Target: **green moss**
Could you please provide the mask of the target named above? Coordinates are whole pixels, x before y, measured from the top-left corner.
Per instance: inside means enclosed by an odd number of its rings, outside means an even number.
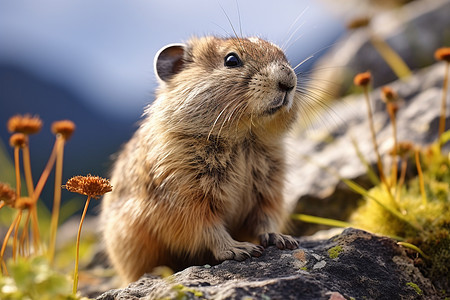
[[[405,284],[410,287],[411,287],[415,290],[418,295],[422,295],[423,293],[423,292],[419,287],[418,285],[412,282],[409,282]]]
[[[0,299],[7,299],[11,300],[28,299],[59,300],[71,300],[80,299],[79,297],[72,294],[72,281],[70,276],[62,274],[51,269],[50,265],[46,258],[42,257],[36,257],[29,259],[19,257],[16,262],[8,261],[8,266],[9,276],[0,276]]]
[[[363,204],[356,210],[351,219],[351,223],[357,227],[372,232],[389,236],[395,238],[399,237],[404,241],[415,245],[427,255],[419,266],[426,277],[430,278],[440,288],[447,288],[450,283],[450,279],[448,275],[450,271],[450,188],[450,160],[447,153],[440,153],[437,142],[420,153],[420,161],[422,169],[426,196],[425,204],[421,195],[419,178],[413,178],[408,181],[399,189],[391,188],[391,194],[396,195],[394,202],[384,185],[376,186],[368,191],[368,195]],[[401,213],[405,220],[401,220],[385,209],[382,205]],[[414,160],[410,160],[407,164],[413,164]]]
[[[334,259],[338,257],[343,250],[342,246],[338,245],[334,247],[333,247],[328,250],[328,254],[331,259]]]
[[[308,271],[307,267],[302,267],[299,269],[306,271]]]
[[[173,286],[172,289],[177,292],[177,296],[176,299],[186,299],[189,293],[190,294],[194,295],[196,297],[203,297],[203,293],[192,288],[189,288],[181,284],[177,284]]]

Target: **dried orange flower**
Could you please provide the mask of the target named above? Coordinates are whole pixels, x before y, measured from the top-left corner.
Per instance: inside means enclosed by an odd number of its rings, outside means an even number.
[[[68,180],[66,184],[62,187],[69,191],[89,196],[93,198],[99,198],[99,196],[112,191],[112,187],[109,180],[102,178],[98,176],[92,176],[90,173],[86,176],[75,176]]]
[[[408,141],[406,141],[398,143],[397,148],[396,155],[403,157],[405,157],[412,153],[414,150],[414,145],[413,143]],[[394,155],[394,147],[389,153],[391,156]]]
[[[9,132],[19,132],[25,134],[33,134],[37,133],[41,130],[42,126],[42,122],[40,118],[37,116],[32,116],[29,114],[25,114],[27,115],[16,115],[10,118],[8,121],[7,125]]]
[[[381,90],[381,97],[382,101],[386,103],[395,102],[398,100],[398,95],[392,88],[388,86],[384,86]]]
[[[371,80],[371,73],[369,72],[363,72],[365,73],[360,73],[355,76],[354,79],[354,84],[358,86],[365,86],[369,84]]]
[[[388,104],[387,102],[387,110],[390,115],[396,115],[397,112],[399,108],[399,105],[398,104],[393,102],[389,102]]]
[[[435,58],[438,60],[442,60],[446,61],[450,63],[450,47],[442,47],[444,48],[440,48],[435,51]]]
[[[26,146],[28,142],[28,140],[26,136],[22,133],[16,133],[11,136],[9,141],[12,148],[13,147],[17,147],[22,148]]]
[[[54,134],[57,135],[59,134],[66,140],[70,139],[74,131],[76,126],[75,125],[72,121],[68,120],[60,120],[62,121],[57,121],[52,124],[51,129]]]
[[[8,184],[0,182],[0,201],[4,201],[6,205],[10,206],[14,206],[14,205],[16,198],[16,194],[15,190],[11,188]]]
[[[368,17],[360,17],[350,20],[347,24],[347,28],[350,29],[356,29],[364,27],[367,27],[370,23],[371,19]]]

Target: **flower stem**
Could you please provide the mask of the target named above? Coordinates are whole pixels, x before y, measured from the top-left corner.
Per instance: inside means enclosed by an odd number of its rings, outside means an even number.
[[[28,195],[30,198],[34,191],[33,181],[32,177],[31,166],[30,157],[29,144],[28,142],[22,150],[23,154],[23,164],[25,176],[26,183],[28,192]]]
[[[20,148],[15,146],[14,151],[15,170],[16,182],[16,199],[19,199],[21,195],[21,186],[20,167],[20,160],[19,162],[20,156]]]
[[[18,213],[18,219],[16,222],[14,230],[13,244],[12,253],[12,257],[14,261],[16,260],[17,244],[18,235],[20,222],[21,222],[22,214],[23,210],[21,208]]]
[[[18,213],[13,221],[10,226],[4,238],[1,250],[0,251],[0,261],[3,262],[4,255],[6,248],[7,243],[16,224],[18,219],[19,219],[19,213]],[[5,271],[7,272],[6,268],[5,266]]]
[[[79,254],[79,247],[81,232],[82,226],[89,204],[91,197],[92,196],[88,196],[82,215],[79,226],[78,230],[76,246],[76,257],[74,274],[73,293],[75,296],[77,292],[78,280],[78,274]]]
[[[392,195],[390,188],[390,186],[387,181],[384,172],[381,157],[379,152],[376,138],[376,134],[374,125],[373,116],[370,100],[369,95],[369,90],[367,84],[364,88],[365,100],[366,100],[367,108],[369,123],[371,134],[372,141],[377,160],[377,165],[380,176],[380,179],[385,186],[389,197],[391,201],[393,206],[397,209],[398,208],[395,200]]]
[[[415,151],[415,160],[418,173],[419,181],[420,185],[420,189],[422,198],[422,204],[425,205],[427,204],[427,198],[425,190],[423,175],[423,174],[420,162],[419,154],[419,150],[417,148]]]
[[[445,69],[445,73],[443,81],[443,89],[441,105],[441,113],[439,123],[439,128],[438,141],[442,140],[440,139],[445,130],[446,114],[446,97],[448,88],[449,74],[449,70],[450,62],[447,62],[446,65]],[[440,141],[440,149],[442,148],[442,144]]]
[[[394,147],[393,156],[392,168],[391,173],[391,178],[392,186],[396,188],[397,182],[398,168],[397,166],[398,162],[397,151],[398,147],[397,134],[397,130],[396,117],[394,112],[392,109],[388,109],[389,114],[391,121],[393,132]],[[389,102],[387,105],[391,105]]]
[[[364,91],[367,108],[369,123],[371,134],[372,142],[376,156],[377,160],[377,164],[378,170],[380,174],[380,178],[382,182],[385,182],[385,177],[381,160],[381,157],[378,150],[378,147],[376,139],[376,135],[374,126],[373,115],[370,101],[368,87],[364,85]]]
[[[63,164],[64,146],[64,139],[61,135],[57,135],[56,140],[57,146],[57,154],[55,170],[54,200],[53,204],[51,220],[50,231],[50,235],[49,250],[48,254],[51,265],[54,261],[54,257],[57,231],[59,216],[61,197],[62,175]]]
[[[402,158],[401,168],[400,179],[399,177],[396,193],[396,200],[399,201],[400,197],[401,189],[404,183],[406,175],[407,165],[407,160],[405,157],[403,160]]]
[[[30,211],[28,210],[27,216],[25,221],[22,233],[20,240],[19,247],[19,252],[22,256],[26,256],[29,255],[29,245],[28,232],[28,228],[30,221]],[[26,251],[25,248],[25,240],[26,242]]]
[[[55,142],[53,149],[44,171],[43,171],[32,196],[32,201],[30,209],[32,226],[33,232],[33,239],[34,243],[35,251],[38,251],[40,243],[40,237],[38,221],[37,210],[36,204],[39,198],[43,188],[46,182],[55,162],[56,158],[57,143]]]

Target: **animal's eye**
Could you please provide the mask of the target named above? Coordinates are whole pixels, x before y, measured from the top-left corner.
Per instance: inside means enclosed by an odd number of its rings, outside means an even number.
[[[242,66],[242,62],[238,55],[235,53],[230,53],[226,55],[224,61],[224,65],[229,68],[239,67]]]

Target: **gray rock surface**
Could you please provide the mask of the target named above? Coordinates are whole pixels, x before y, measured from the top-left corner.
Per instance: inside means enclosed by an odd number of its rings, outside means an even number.
[[[394,81],[397,77],[370,41],[371,32],[387,42],[394,51],[403,59],[410,69],[415,70],[428,66],[435,62],[433,53],[437,48],[450,45],[450,37],[445,33],[450,26],[450,0],[417,0],[402,6],[399,6],[395,9],[375,10],[373,4],[377,1],[364,1],[360,0],[344,1],[336,1],[324,0],[332,11],[342,10],[340,15],[350,21],[352,18],[364,16],[373,17],[369,27],[355,30],[349,30],[347,34],[333,45],[317,65],[316,77],[330,83],[324,87],[327,91],[334,90],[337,85],[341,93],[347,92],[352,83],[353,76],[357,73],[369,70],[375,74],[374,85],[379,86]]]
[[[348,217],[360,197],[350,190],[329,172],[323,170],[318,165],[325,166],[339,173],[342,177],[352,179],[366,187],[372,185],[366,176],[366,168],[358,157],[352,139],[356,142],[362,154],[369,163],[374,165],[376,157],[372,145],[367,114],[367,108],[363,94],[345,97],[331,104],[331,109],[327,111],[313,124],[310,129],[299,133],[289,138],[289,161],[288,180],[285,196],[290,206],[297,212],[344,220]],[[437,63],[418,72],[408,79],[404,81],[399,80],[389,85],[397,92],[402,100],[397,115],[398,141],[410,141],[423,146],[431,143],[437,138],[444,72],[444,63]],[[381,94],[380,89],[375,89],[370,94],[374,115],[375,128],[377,132],[377,141],[386,166],[390,163],[390,156],[386,155],[393,147],[392,127],[384,103],[380,100]],[[313,230],[307,232],[308,226],[295,226],[301,230],[296,231],[295,235],[311,234]],[[447,124],[450,124],[450,117],[447,109]],[[447,91],[447,101],[450,101],[450,91]]]
[[[366,232],[349,228],[339,235],[327,240],[317,241],[302,239],[298,250],[282,251],[270,246],[260,258],[251,258],[242,262],[226,261],[216,266],[193,266],[164,279],[148,275],[143,276],[140,280],[123,289],[111,290],[99,296],[97,300],[142,299],[305,299],[311,300],[321,299],[439,299],[439,295],[432,285],[413,264],[412,260],[405,255],[405,251],[392,240],[388,238],[376,236]]]

